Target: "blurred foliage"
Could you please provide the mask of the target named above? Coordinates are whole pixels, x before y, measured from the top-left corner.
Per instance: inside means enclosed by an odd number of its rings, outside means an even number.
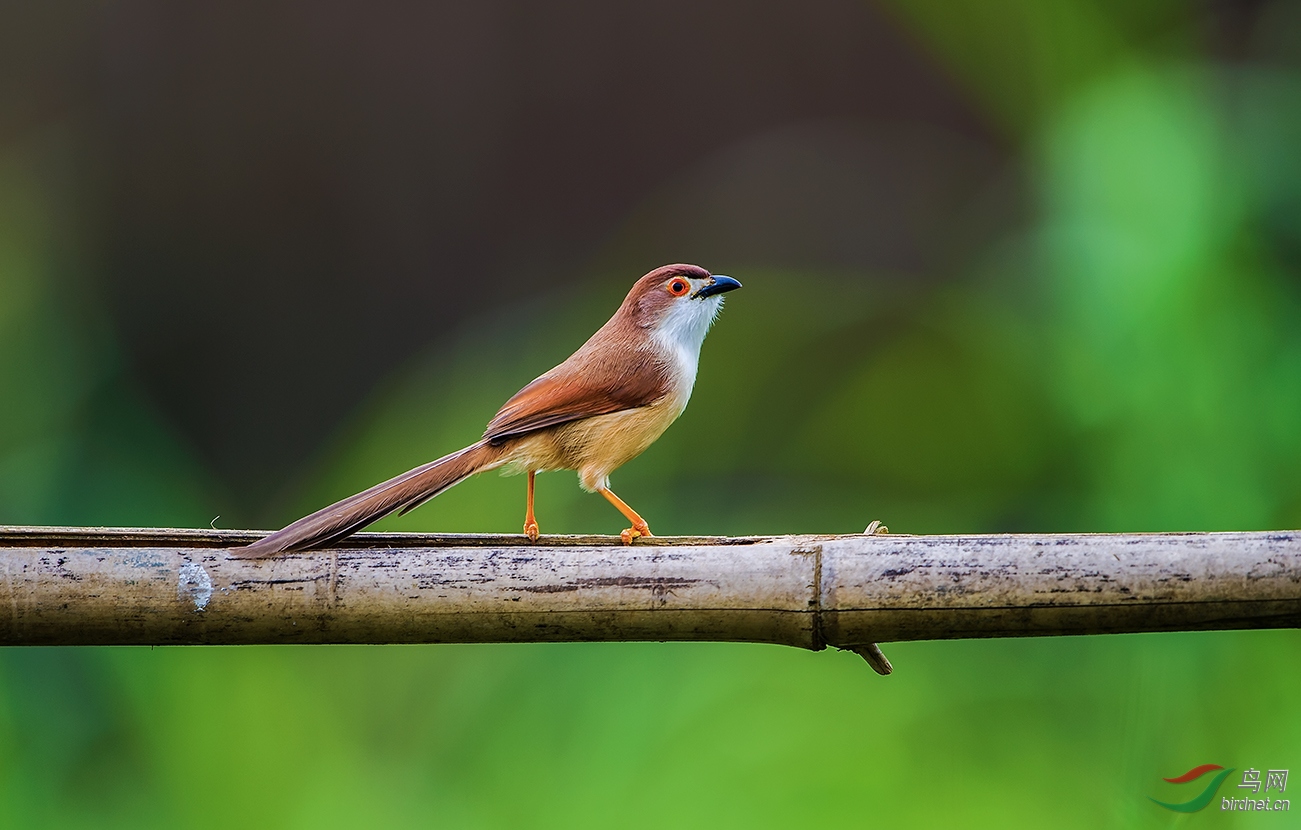
[[[167,515],[190,524],[198,523],[213,490],[173,430],[155,414],[121,369],[112,334],[84,285],[76,279],[77,251],[54,225],[43,180],[59,147],[57,136],[42,135],[29,146],[11,147],[0,158],[0,347],[0,389],[4,390],[0,421],[0,523],[150,525]]]
[[[684,417],[646,455],[615,474],[614,487],[663,533],[857,532],[875,517],[904,532],[1207,530],[1301,528],[1301,73],[1286,64],[1288,11],[1267,14],[1254,61],[1231,65],[1199,57],[1177,3],[892,2],[888,5],[1015,141],[1038,206],[1026,224],[930,283],[890,280],[888,274],[812,273],[759,261],[727,265],[743,281],[706,344],[696,394]],[[1147,801],[1193,764],[1301,768],[1301,716],[1295,704],[1301,635],[1294,631],[887,645],[898,672],[882,681],[853,656],[738,645],[12,650],[0,653],[0,791],[8,822],[47,826],[667,826],[743,827],[815,823],[909,827],[1166,827],[1186,820]],[[0,522],[206,525],[224,497],[120,371],[111,330],[76,283],[77,255],[49,223],[41,151],[7,146],[0,156]],[[284,495],[272,521],[281,521],[473,440],[504,397],[567,354],[609,314],[633,277],[592,270],[538,303],[466,320],[453,344],[398,368]],[[384,527],[513,532],[522,520],[523,481],[483,476]],[[544,532],[617,531],[623,520],[564,473],[540,478],[538,510]],[[648,200],[601,257],[661,226],[673,206]],[[1219,815],[1221,826],[1254,826],[1259,816]]]

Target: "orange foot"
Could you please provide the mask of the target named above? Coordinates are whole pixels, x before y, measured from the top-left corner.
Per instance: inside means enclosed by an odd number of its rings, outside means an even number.
[[[524,533],[531,542],[537,542],[540,535],[539,525],[534,521],[527,521],[524,526]]]
[[[653,536],[648,525],[643,521],[633,527],[623,530],[620,535],[624,545],[631,545],[636,538]]]

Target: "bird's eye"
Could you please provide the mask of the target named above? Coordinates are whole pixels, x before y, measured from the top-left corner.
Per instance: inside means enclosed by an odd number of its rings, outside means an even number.
[[[682,278],[673,278],[668,284],[668,292],[675,296],[682,296],[686,294],[690,291],[691,286],[690,282]]]

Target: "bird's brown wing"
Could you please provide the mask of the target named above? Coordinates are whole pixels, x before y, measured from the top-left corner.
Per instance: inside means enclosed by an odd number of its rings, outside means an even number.
[[[658,357],[644,352],[608,349],[577,353],[569,360],[527,385],[506,402],[489,424],[483,437],[495,445],[508,438],[580,419],[646,406],[662,398],[667,392],[670,380],[668,369]]]

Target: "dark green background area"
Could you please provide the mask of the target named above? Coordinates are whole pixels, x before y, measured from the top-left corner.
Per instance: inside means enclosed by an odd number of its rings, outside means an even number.
[[[722,98],[700,105],[732,120],[670,122],[718,139],[628,166],[606,202],[529,208],[549,174],[466,164],[467,194],[493,181],[517,199],[474,205],[502,256],[431,267],[404,239],[476,238],[454,207],[420,207],[461,180],[446,171],[410,186],[412,227],[388,226],[368,257],[327,227],[301,238],[323,251],[308,264],[275,246],[293,234],[266,205],[244,225],[222,205],[162,221],[177,181],[257,196],[258,167],[207,180],[202,134],[149,127],[159,146],[200,159],[173,169],[96,150],[135,99],[95,91],[84,39],[60,53],[89,98],[61,94],[57,72],[0,93],[0,523],[269,527],[472,441],[504,398],[577,347],[610,314],[636,276],[663,261],[691,260],[742,280],[705,345],[695,395],[685,414],[653,448],[614,475],[614,487],[662,534],[858,532],[875,518],[904,533],[1296,529],[1301,526],[1301,20],[1294,3],[891,2],[814,6],[827,16],[782,39],[782,16],[681,21],[682,32],[711,25],[830,61],[813,67],[700,61],[704,87],[769,71],[806,95],[835,81],[838,104],[793,106],[771,124]],[[0,798],[6,826],[754,827],[758,826],[1043,827],[1289,826],[1285,815],[1170,814],[1148,800],[1183,801],[1197,793],[1162,781],[1203,763],[1301,772],[1301,634],[1286,631],[887,644],[896,674],[880,679],[854,654],[720,644],[61,649],[0,650]],[[515,532],[521,523],[524,481],[489,475],[472,480],[382,529]],[[539,478],[538,514],[544,533],[618,532],[623,519],[564,472]],[[318,66],[269,36],[256,53],[217,54],[217,68],[269,61],[283,71],[266,83],[316,89]],[[164,42],[194,22],[151,18],[144,3],[103,36],[126,55],[138,30]],[[398,178],[335,193],[306,173],[325,192],[387,222]],[[588,44],[617,36],[619,21],[578,16],[556,29]],[[552,81],[577,96],[618,49],[608,48]],[[654,109],[674,81],[658,69],[626,94]],[[894,79],[917,104],[851,100],[857,83],[884,90]],[[488,159],[498,149],[452,144],[385,151]],[[470,33],[525,26],[510,3]],[[236,273],[242,261],[285,272],[253,286]],[[514,67],[500,83],[554,105]],[[203,74],[180,74],[175,95],[204,94]],[[536,240],[552,233],[576,251],[561,257]],[[246,153],[285,137],[253,129]],[[295,201],[310,218],[320,192],[307,188]],[[321,170],[350,169],[344,146]],[[342,92],[323,108],[361,106]],[[860,35],[874,56],[856,65]],[[247,117],[277,123],[273,107]],[[656,19],[671,32],[676,6]]]

